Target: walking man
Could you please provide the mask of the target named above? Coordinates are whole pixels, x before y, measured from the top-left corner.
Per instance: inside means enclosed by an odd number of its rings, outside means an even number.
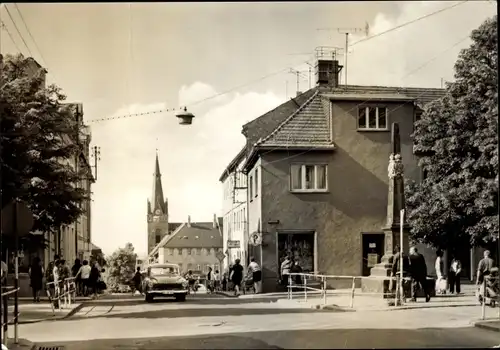
[[[417,290],[420,288],[424,291],[426,303],[430,301],[430,293],[427,282],[427,268],[426,264],[425,259],[422,254],[418,253],[417,247],[410,247],[409,266],[409,270],[411,277],[411,293],[412,301],[417,302]]]
[[[262,275],[260,266],[257,264],[254,257],[251,257],[249,266],[248,267],[248,272],[252,274],[253,284],[254,284],[255,294],[257,294],[261,293],[262,283]]]

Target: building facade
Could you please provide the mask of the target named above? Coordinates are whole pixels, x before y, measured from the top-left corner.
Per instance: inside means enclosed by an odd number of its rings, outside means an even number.
[[[247,253],[248,240],[247,221],[247,176],[242,172],[242,168],[246,160],[245,155],[246,148],[243,148],[227,167],[219,179],[223,187],[223,250],[226,256],[223,263],[223,269],[227,270],[230,264],[234,263],[235,259],[240,259],[243,264],[248,263],[249,257]]]
[[[149,255],[150,262],[163,263],[174,263],[179,265],[182,273],[185,273],[190,270],[199,275],[207,274],[209,266],[214,270],[221,270],[220,261],[217,256],[218,252],[222,253],[222,218],[217,218],[215,214],[212,222],[191,222],[189,215],[187,222],[183,223],[171,234],[165,236],[154,248]]]
[[[414,122],[425,104],[442,96],[445,90],[439,89],[338,85],[338,75],[341,67],[336,61],[318,60],[317,86],[296,97],[244,126],[243,133],[247,139],[246,159],[243,170],[247,175],[248,234],[259,233],[263,238],[260,246],[250,248],[249,253],[262,262],[264,292],[277,290],[281,262],[286,254],[292,254],[306,272],[334,275],[368,276],[372,265],[381,261],[385,244],[382,229],[386,220],[388,188],[387,168],[390,151],[390,125],[395,122],[399,124],[403,160],[406,178],[420,180],[423,171],[418,167],[418,158],[413,153],[412,135]],[[425,247],[420,246],[430,268],[434,266],[434,255]],[[377,262],[368,259],[368,254],[377,254]]]

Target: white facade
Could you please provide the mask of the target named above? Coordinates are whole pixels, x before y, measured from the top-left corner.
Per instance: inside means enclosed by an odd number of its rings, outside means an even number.
[[[241,260],[242,265],[246,265],[248,240],[247,223],[247,176],[241,172],[245,159],[243,158],[238,161],[237,165],[233,170],[228,172],[222,182],[223,186],[223,251],[226,255],[224,262],[224,270],[237,259]],[[228,241],[239,241],[239,248],[228,248]]]

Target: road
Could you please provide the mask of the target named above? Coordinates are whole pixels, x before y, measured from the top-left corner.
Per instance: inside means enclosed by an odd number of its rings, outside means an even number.
[[[189,348],[206,349],[221,348],[225,349],[248,348],[270,349],[289,348],[411,348],[434,347],[492,347],[500,343],[498,333],[472,327],[470,323],[471,314],[477,313],[477,307],[473,310],[469,307],[390,311],[362,311],[355,312],[316,310],[279,302],[276,298],[250,299],[240,299],[211,295],[189,296],[187,302],[181,303],[164,300],[149,304],[136,297],[105,299],[89,302],[77,313],[67,320],[21,325],[20,335],[41,347],[64,346],[66,350],[101,349],[169,349]]]

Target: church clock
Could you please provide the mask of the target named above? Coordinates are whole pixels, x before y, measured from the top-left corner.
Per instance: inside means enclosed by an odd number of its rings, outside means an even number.
[[[155,211],[155,215],[159,216],[160,214],[161,216],[161,212],[160,209],[158,209]]]

